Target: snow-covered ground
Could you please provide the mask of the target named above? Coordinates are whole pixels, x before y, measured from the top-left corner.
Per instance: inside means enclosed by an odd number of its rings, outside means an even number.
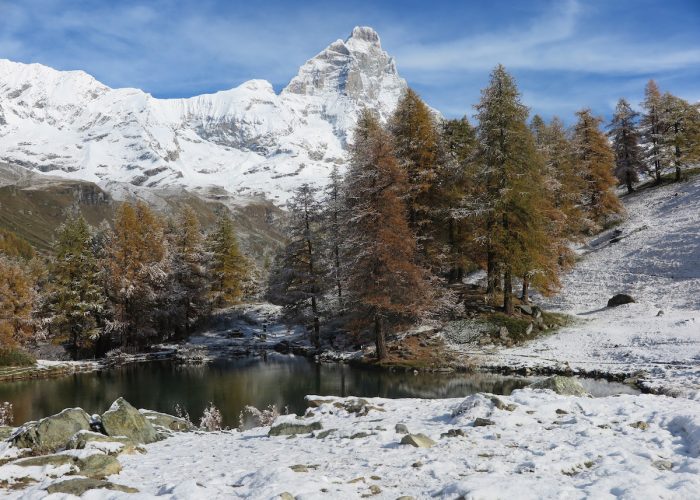
[[[277,420],[299,423],[321,422],[322,430],[294,436],[268,437],[269,426],[243,432],[187,433],[147,446],[147,453],[119,456],[123,471],[107,478],[113,482],[138,488],[141,492],[128,498],[202,499],[245,498],[273,499],[285,492],[298,499],[360,498],[395,499],[405,495],[420,498],[582,498],[696,498],[700,489],[700,401],[649,395],[624,395],[601,398],[560,396],[548,391],[525,389],[500,397],[501,406],[514,405],[509,409],[498,409],[488,397],[478,394],[465,399],[417,400],[368,399],[371,410],[362,417],[334,405],[340,398],[317,397],[329,401],[304,417],[284,416]],[[37,481],[25,490],[2,492],[10,498],[44,498],[44,487],[57,480],[46,477],[47,469],[30,471]],[[422,433],[436,442],[430,449],[399,444],[403,436],[395,428],[396,424],[405,424],[411,433]],[[126,498],[125,494],[95,489],[82,497],[91,499]],[[18,468],[0,467],[0,481],[10,479]],[[473,426],[478,417],[489,419],[493,425]],[[441,436],[451,430],[458,430],[464,435]],[[318,434],[332,430],[325,438]],[[463,413],[453,416],[460,406]]]
[[[566,364],[572,368],[590,371],[598,370],[621,373],[646,372],[644,385],[681,395],[700,399],[700,176],[695,176],[688,181],[646,190],[626,198],[625,205],[629,217],[623,224],[590,241],[580,249],[580,260],[574,269],[564,277],[562,290],[557,296],[541,301],[546,309],[576,315],[577,322],[553,335],[514,348],[498,350],[474,347],[462,348],[468,355],[478,356],[480,364],[494,366],[560,367]],[[607,300],[617,293],[630,293],[637,303],[606,309]],[[620,231],[617,242],[611,242],[616,230]]]

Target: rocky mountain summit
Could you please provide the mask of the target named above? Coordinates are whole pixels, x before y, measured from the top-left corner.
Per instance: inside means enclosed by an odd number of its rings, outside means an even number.
[[[251,80],[229,90],[183,99],[158,99],[138,89],[112,89],[82,71],[60,71],[38,64],[24,64],[0,59],[0,161],[67,178],[89,180],[105,186],[115,182],[144,187],[182,187],[205,192],[216,186],[238,195],[263,195],[282,205],[292,189],[303,182],[323,183],[334,164],[343,164],[347,141],[359,111],[365,107],[375,109],[384,117],[391,113],[407,84],[398,74],[394,60],[382,48],[378,34],[371,28],[357,26],[346,40],[337,40],[304,64],[286,88],[277,94],[268,81]]]

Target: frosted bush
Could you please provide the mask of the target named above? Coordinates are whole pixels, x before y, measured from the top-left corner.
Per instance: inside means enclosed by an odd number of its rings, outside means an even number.
[[[0,403],[0,426],[8,426],[12,424],[13,420],[13,405],[8,402]]]
[[[266,408],[262,410],[258,410],[256,407],[247,405],[241,412],[239,416],[239,429],[242,431],[251,429],[256,427],[260,427],[272,425],[276,418],[281,414],[275,405],[270,405]]]
[[[175,415],[176,416],[184,420],[189,423],[191,423],[191,419],[189,413],[178,403],[176,403],[174,407]]]
[[[219,410],[210,402],[208,407],[206,407],[203,413],[202,417],[200,421],[200,429],[208,431],[217,431],[222,429],[222,416]]]

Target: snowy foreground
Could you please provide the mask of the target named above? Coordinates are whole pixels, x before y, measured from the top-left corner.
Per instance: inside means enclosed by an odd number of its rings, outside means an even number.
[[[563,279],[563,288],[557,296],[541,301],[544,309],[575,315],[577,322],[551,336],[509,349],[496,349],[462,346],[456,348],[469,356],[477,356],[481,366],[569,368],[575,370],[630,374],[643,370],[642,386],[676,395],[700,399],[700,176],[695,176],[688,181],[647,190],[624,198],[628,219],[618,227],[588,242],[579,252],[581,257],[575,268]],[[630,293],[637,303],[606,309],[607,300],[617,293]]]
[[[106,479],[141,490],[135,495],[103,490],[90,490],[82,498],[157,498],[178,499],[253,498],[298,498],[419,498],[578,498],[696,498],[700,489],[700,403],[692,400],[649,395],[624,395],[602,398],[560,396],[550,391],[523,389],[495,402],[480,393],[464,399],[424,400],[368,399],[368,412],[342,408],[347,398],[311,397],[328,401],[303,417],[283,416],[275,422],[320,423],[323,429],[292,436],[268,436],[269,426],[243,432],[183,433],[146,447],[146,454],[120,455],[123,471]],[[0,490],[10,498],[44,498],[52,469],[31,467],[21,471],[39,481],[20,491]],[[422,433],[436,442],[430,449],[400,443],[403,436],[395,424],[404,424],[412,434]],[[21,468],[9,465],[0,467],[0,482],[11,481]],[[479,416],[491,425],[473,426]]]

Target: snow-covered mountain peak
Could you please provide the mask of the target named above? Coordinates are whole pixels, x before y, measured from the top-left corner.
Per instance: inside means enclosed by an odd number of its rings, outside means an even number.
[[[371,27],[355,27],[350,36],[345,41],[337,40],[304,64],[281,94],[322,95],[335,94],[348,97],[358,103],[377,108],[383,114],[390,112],[406,86],[406,82],[399,76],[394,59],[382,49],[379,36]]]
[[[60,176],[97,182],[104,187],[118,181],[145,187],[179,186],[193,189],[206,189],[217,186],[246,196],[260,194],[283,204],[297,185],[308,182],[324,185],[332,166],[344,166],[347,141],[361,108],[375,109],[384,119],[390,115],[407,84],[399,75],[393,58],[383,50],[377,33],[372,28],[356,27],[347,39],[335,41],[301,66],[298,73],[279,95],[267,80],[250,80],[228,90],[184,99],[158,99],[138,89],[111,89],[83,71],[60,71],[38,64],[23,64],[0,59],[0,161]]]

